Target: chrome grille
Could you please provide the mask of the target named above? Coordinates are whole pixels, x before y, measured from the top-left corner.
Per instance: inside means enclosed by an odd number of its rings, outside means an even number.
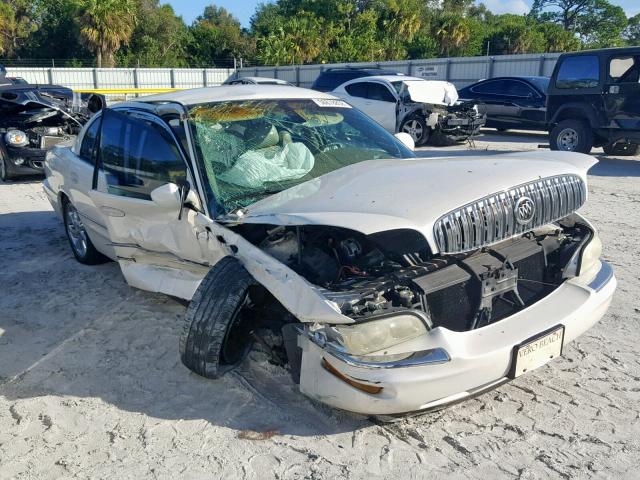
[[[562,175],[542,179],[526,183],[502,192],[493,194],[454,210],[438,219],[434,226],[434,234],[440,253],[461,253],[492,244],[521,234],[564,217],[581,207],[586,199],[586,185],[580,177],[575,175]],[[521,197],[528,197],[535,205],[535,213],[533,219],[525,225],[518,223],[515,210],[516,204]]]

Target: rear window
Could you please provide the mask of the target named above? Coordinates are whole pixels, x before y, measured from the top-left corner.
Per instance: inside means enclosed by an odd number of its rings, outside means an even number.
[[[560,89],[571,89],[590,88],[597,87],[599,83],[599,60],[597,56],[593,55],[581,55],[573,57],[567,57],[562,63],[559,68],[556,80],[556,87]]]
[[[609,76],[615,83],[638,83],[640,79],[640,66],[637,58],[629,56],[618,56],[611,59],[609,63]]]

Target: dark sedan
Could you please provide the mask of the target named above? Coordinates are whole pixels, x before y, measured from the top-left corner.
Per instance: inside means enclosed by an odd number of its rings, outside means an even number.
[[[486,127],[496,128],[500,131],[511,129],[538,130],[546,130],[545,116],[546,108],[546,94],[549,83],[549,77],[500,77],[483,80],[459,90],[459,96],[461,100],[469,100],[477,103],[479,111],[487,115]]]

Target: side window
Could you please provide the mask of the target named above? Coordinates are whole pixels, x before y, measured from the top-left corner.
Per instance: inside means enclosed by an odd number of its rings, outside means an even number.
[[[636,58],[628,56],[621,56],[617,57],[613,57],[609,62],[609,76],[615,83],[638,83],[640,79],[640,66]]]
[[[535,96],[534,91],[528,86],[522,82],[518,81],[506,81],[506,94],[509,95],[521,97],[527,97],[530,95]]]
[[[100,145],[100,164],[105,174],[109,193],[124,196],[149,200],[151,191],[168,182],[179,183],[187,178],[186,166],[171,136],[160,126],[151,122],[110,110],[105,110]]]
[[[556,80],[556,87],[560,89],[566,89],[589,88],[597,87],[599,83],[599,60],[597,56],[593,55],[580,55],[572,57],[565,58],[559,68]]]
[[[396,100],[392,94],[387,87],[379,83],[370,82],[366,82],[368,85],[368,89],[367,98],[377,101],[390,102],[396,103]]]
[[[80,148],[79,157],[83,160],[93,165],[95,164],[95,151],[96,143],[100,129],[100,125],[102,121],[102,116],[93,121],[86,131],[83,137],[82,143]]]
[[[505,94],[505,82],[500,80],[495,81],[490,81],[477,85],[471,89],[474,93],[487,94],[491,94],[495,95],[500,94]]]
[[[351,96],[363,98],[367,98],[367,82],[356,82],[345,87],[345,89]]]

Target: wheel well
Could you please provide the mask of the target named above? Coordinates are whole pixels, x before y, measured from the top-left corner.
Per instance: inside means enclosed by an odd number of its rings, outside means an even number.
[[[59,205],[62,206],[66,205],[70,200],[69,199],[67,195],[63,192],[59,192],[59,196],[58,194],[59,200]]]
[[[558,123],[561,121],[569,119],[580,120],[588,122],[589,120],[582,109],[576,108],[566,108],[560,112],[556,118],[554,123]]]

